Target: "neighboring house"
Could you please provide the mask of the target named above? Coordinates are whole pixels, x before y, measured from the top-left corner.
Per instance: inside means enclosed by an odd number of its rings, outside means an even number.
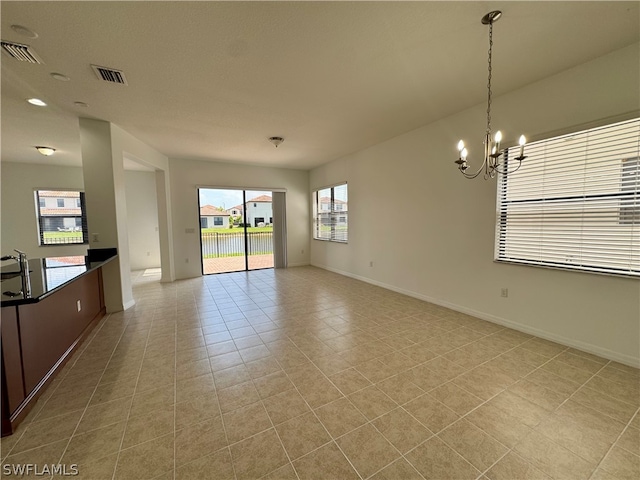
[[[82,213],[80,192],[76,191],[53,191],[41,190],[37,192],[37,197],[39,205],[39,215],[42,221],[42,227],[45,232],[57,231],[82,231]]]
[[[269,225],[273,224],[272,201],[272,197],[268,195],[262,195],[246,201],[247,221],[248,226],[260,226],[260,224]],[[235,217],[240,217],[240,223],[245,223],[242,204],[230,208],[226,210],[227,213]]]
[[[210,205],[205,205],[200,208],[200,228],[229,228],[229,213],[222,210],[217,207]]]
[[[322,225],[331,225],[331,197],[320,197],[320,217]],[[334,215],[336,218],[338,224],[347,224],[348,206],[348,202],[336,199],[334,201]],[[341,213],[344,212],[344,215]]]
[[[272,202],[272,197],[268,195],[262,195],[247,201],[246,206],[247,220],[245,222],[254,227],[259,226],[259,224],[269,225],[273,223]]]

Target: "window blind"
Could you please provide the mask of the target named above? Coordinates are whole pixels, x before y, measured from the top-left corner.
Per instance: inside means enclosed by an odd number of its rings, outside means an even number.
[[[498,201],[495,260],[569,269],[640,277],[640,119],[634,119],[544,140],[527,145],[525,158],[520,169],[512,174],[501,175],[498,184]],[[507,149],[507,160],[518,155],[519,147]]]
[[[314,239],[321,240],[326,240],[346,243],[348,240],[348,194],[347,183],[314,191]]]

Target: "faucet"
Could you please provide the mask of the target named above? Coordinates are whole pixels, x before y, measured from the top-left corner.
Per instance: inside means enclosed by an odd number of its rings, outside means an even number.
[[[16,249],[14,251],[18,253],[18,256],[13,255],[9,255],[1,257],[0,261],[4,261],[12,259],[18,262],[20,269],[20,273],[28,272],[29,270],[27,257],[25,253]]]
[[[18,253],[18,256],[12,255],[4,256],[0,258],[0,261],[4,261],[13,259],[17,261],[19,265],[22,283],[22,289],[19,293],[7,292],[3,293],[9,296],[19,296],[21,295],[25,298],[31,298],[31,288],[29,272],[29,266],[27,256],[24,252],[15,249],[14,251]]]

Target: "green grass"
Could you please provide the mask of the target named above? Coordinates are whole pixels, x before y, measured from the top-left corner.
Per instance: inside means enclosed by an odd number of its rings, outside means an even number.
[[[241,227],[235,227],[230,229],[228,228],[209,228],[201,229],[201,233],[210,233],[229,234],[233,234],[242,233],[245,229]],[[248,227],[246,231],[250,233],[257,232],[273,232],[273,227]]]
[[[75,237],[82,239],[82,232],[62,232],[56,231],[54,232],[43,232],[44,239],[45,238],[77,238]]]

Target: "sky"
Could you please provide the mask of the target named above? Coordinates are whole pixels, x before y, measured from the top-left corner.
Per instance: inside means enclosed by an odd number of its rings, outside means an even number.
[[[226,210],[234,206],[242,204],[242,190],[220,189],[207,189],[201,188],[199,191],[200,206],[208,205],[212,205]],[[272,196],[272,192],[268,191],[246,190],[246,196],[247,200],[263,195],[267,195]]]

